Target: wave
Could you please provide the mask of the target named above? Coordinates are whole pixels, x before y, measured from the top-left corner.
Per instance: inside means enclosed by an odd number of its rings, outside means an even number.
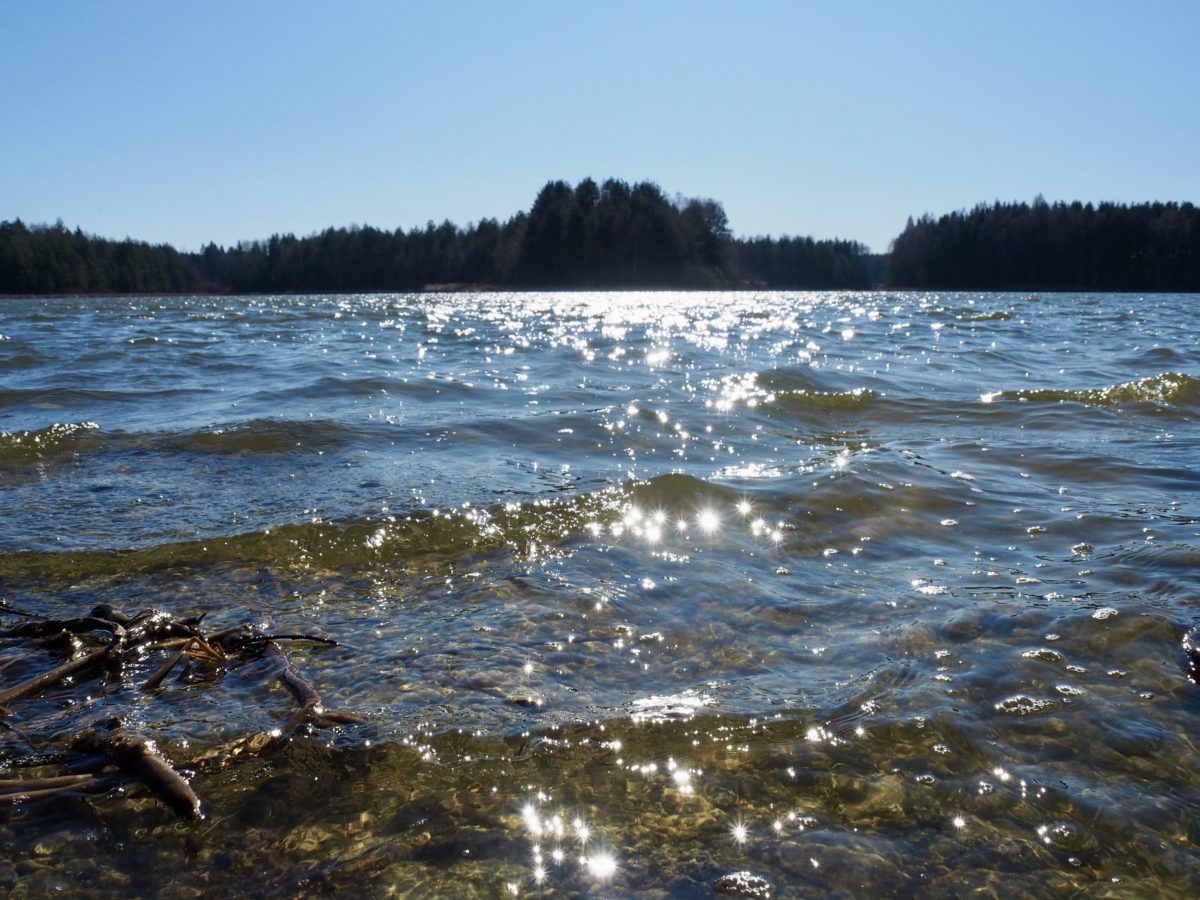
[[[20,352],[15,354],[6,356],[0,356],[0,371],[16,372],[28,369],[32,369],[45,364],[48,360],[43,356],[35,352]]]
[[[1186,374],[1169,372],[1102,388],[1086,389],[1045,389],[1006,391],[985,395],[987,401],[1015,399],[1033,402],[1058,403],[1066,402],[1098,407],[1115,408],[1130,405],[1148,404],[1158,407],[1200,412],[1200,380]]]
[[[715,483],[678,472],[582,493],[476,507],[419,509],[394,517],[286,524],[252,532],[157,544],[141,548],[53,551],[24,550],[0,553],[0,579],[64,577],[74,580],[226,566],[287,567],[366,571],[430,571],[461,559],[500,552],[525,558],[565,552],[573,544],[610,530],[614,535],[658,522],[694,521],[706,511],[736,519],[733,511],[747,500],[745,487]]]
[[[844,391],[824,391],[806,390],[778,393],[769,405],[794,413],[816,412],[827,413],[862,411],[872,407],[881,396],[871,389],[861,388]]]
[[[894,481],[913,472],[909,460],[885,454],[880,463],[863,472],[824,481],[804,495],[804,508],[819,515],[799,517],[785,511],[798,497],[780,497],[777,484],[760,485],[736,471],[705,479],[677,472],[593,490],[476,507],[422,508],[395,516],[288,523],[259,530],[121,549],[21,550],[0,553],[0,579],[65,579],[76,582],[90,578],[129,577],[194,570],[259,569],[391,575],[414,573],[440,573],[470,560],[494,557],[529,560],[569,555],[588,542],[670,547],[674,541],[733,541],[751,549],[784,544],[798,559],[828,556],[831,531],[891,540],[897,552],[916,552],[922,533],[961,508],[961,497],[931,493],[916,516],[901,516],[891,485],[879,483],[881,476]]]
[[[1122,366],[1135,369],[1140,367],[1187,365],[1188,357],[1172,348],[1164,346],[1154,346],[1137,351],[1120,360]]]
[[[764,371],[742,379],[740,385],[737,378],[733,379],[734,386],[751,388],[774,394],[795,394],[836,392],[837,386],[824,371],[802,366],[804,367],[784,367]],[[726,382],[731,382],[727,377]]]
[[[318,400],[371,397],[381,395],[388,395],[403,399],[443,402],[450,396],[474,397],[474,386],[467,382],[448,378],[416,377],[410,379],[382,377],[350,378],[326,376],[301,385],[282,389],[275,388],[254,394],[252,400],[259,403],[279,403],[293,402],[298,395],[310,401]]]
[[[405,516],[381,520],[293,523],[259,531],[130,549],[65,551],[19,551],[0,554],[0,579],[114,577],[165,571],[234,566],[256,566],[399,571],[436,569],[459,558],[507,550],[520,556],[539,555],[549,548],[586,533],[588,523],[612,521],[628,503],[633,489],[627,485],[563,499],[501,504],[485,509],[417,510]]]
[[[248,422],[184,433],[156,436],[144,442],[154,445],[150,449],[195,453],[226,455],[258,454],[275,455],[299,452],[334,451],[346,448],[362,440],[363,431],[328,419],[304,421],[257,419]]]
[[[18,462],[42,458],[59,453],[74,453],[85,447],[85,442],[95,443],[95,432],[101,427],[95,422],[86,421],[77,423],[56,423],[42,429],[11,432],[0,432],[0,462]]]
[[[0,406],[35,405],[44,408],[59,408],[71,406],[85,407],[99,403],[135,403],[146,404],[169,398],[190,397],[201,395],[204,391],[191,388],[168,388],[157,390],[112,390],[85,388],[47,387],[4,390],[0,392]]]
[[[972,322],[1003,321],[1007,321],[1013,319],[1013,313],[1006,310],[994,310],[992,311],[970,311],[959,314],[959,318],[963,321]]]
[[[0,432],[0,463],[49,462],[59,458],[90,454],[133,452],[171,454],[200,454],[233,456],[256,455],[271,456],[292,453],[334,452],[359,444],[371,444],[397,438],[396,426],[382,425],[373,427],[353,426],[326,419],[297,421],[290,420],[257,419],[184,432],[107,432],[94,422],[57,423],[36,431]]]

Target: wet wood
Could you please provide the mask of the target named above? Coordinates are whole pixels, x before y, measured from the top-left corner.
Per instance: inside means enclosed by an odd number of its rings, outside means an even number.
[[[94,775],[81,773],[68,775],[29,779],[0,779],[0,794],[6,794],[23,791],[44,789],[75,785],[96,780]]]
[[[58,784],[50,784],[61,779],[31,779],[19,789],[0,791],[0,802],[20,803],[29,801],[53,798],[72,793],[92,793],[108,789],[114,785],[114,779],[103,776],[85,775],[75,780]]]
[[[153,742],[125,733],[119,729],[102,736],[93,738],[94,745],[108,755],[122,771],[142,782],[163,802],[180,816],[191,819],[202,818],[202,802],[190,785],[158,751]]]
[[[301,677],[288,656],[273,640],[267,640],[262,653],[276,664],[278,681],[294,696],[301,707],[286,721],[283,731],[289,731],[306,722],[317,727],[334,727],[338,725],[363,723],[364,719],[353,714],[330,711],[326,710],[319,694],[306,680]]]
[[[0,638],[37,637],[53,637],[65,632],[69,634],[83,634],[98,630],[102,630],[114,633],[123,626],[110,620],[88,616],[80,618],[57,620],[44,620],[25,622],[0,632]]]
[[[30,655],[28,654],[22,654],[17,656],[16,656],[0,661],[0,672],[2,672],[12,665],[25,659]]]
[[[0,706],[4,706],[14,701],[38,694],[69,677],[92,670],[109,660],[118,641],[114,640],[109,645],[63,664],[47,672],[0,692]]]
[[[129,625],[132,621],[132,617],[125,614],[110,604],[99,604],[93,608],[90,614],[92,617],[101,618],[125,626]]]
[[[156,690],[174,667],[186,656],[193,645],[195,639],[187,639],[177,652],[165,663],[142,685],[141,690],[147,692]]]
[[[231,656],[264,661],[272,678],[288,692],[298,705],[281,728],[272,728],[229,742],[200,755],[196,760],[221,762],[262,751],[280,736],[304,724],[322,729],[365,722],[353,713],[325,710],[319,691],[302,676],[280,642],[296,640],[336,647],[331,638],[305,633],[270,633],[255,624],[245,624],[206,634],[200,628],[203,616],[180,620],[153,608],[130,616],[106,603],[94,607],[88,617],[28,620],[0,633],[0,638],[34,640],[43,652],[69,650],[73,658],[46,672],[0,690],[0,715],[12,715],[6,704],[32,697],[58,686],[69,679],[109,666],[118,678],[123,664],[135,660],[138,666],[148,653],[166,654],[154,673],[140,685],[141,691],[156,692],[170,674],[186,661],[185,674],[195,664],[208,666],[213,679],[222,675]],[[82,732],[69,740],[69,751],[77,756],[68,766],[69,774],[33,779],[0,779],[0,802],[39,799],[75,792],[101,791],[130,778],[142,783],[163,803],[183,818],[196,819],[203,815],[201,800],[185,778],[151,741],[127,732],[116,717],[106,730]],[[50,711],[29,724],[54,731],[59,714]],[[97,631],[113,635],[103,646],[97,646]],[[18,729],[0,719],[0,729],[24,736]],[[102,772],[115,766],[120,772]]]
[[[300,704],[302,708],[318,708],[321,704],[321,697],[310,684],[300,676],[287,654],[272,640],[267,640],[263,648],[263,655],[277,667],[277,676],[279,681],[295,698]]]

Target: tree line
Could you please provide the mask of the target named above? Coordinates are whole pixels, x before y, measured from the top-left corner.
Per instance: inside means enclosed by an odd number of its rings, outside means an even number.
[[[709,198],[667,197],[656,184],[585,179],[573,186],[557,179],[543,186],[530,209],[502,222],[489,218],[462,228],[450,222],[394,232],[370,227],[331,228],[303,238],[288,234],[226,247],[210,243],[197,253],[182,253],[167,245],[102,239],[62,226],[27,226],[19,220],[0,222],[0,294],[185,293],[202,291],[248,293],[410,291],[461,286],[505,288],[702,288],[859,289],[875,286],[940,289],[1145,290],[1200,291],[1200,211],[1189,203],[1099,204],[996,203],[933,218],[910,219],[887,256],[874,256],[859,242],[802,237],[733,237],[723,205]]]
[[[1048,204],[1039,196],[1032,204],[999,202],[941,216],[911,220],[893,243],[886,271],[886,283],[897,287],[992,290],[1027,289],[1200,292],[1200,209],[1189,203],[1150,203],[1133,205],[1065,203]]]
[[[465,285],[505,288],[864,288],[870,285],[870,254],[857,242],[793,237],[734,239],[722,204],[710,199],[668,198],[655,183],[585,179],[572,186],[563,181],[550,181],[539,192],[531,208],[503,222],[489,218],[463,228],[448,221],[406,231],[365,227],[331,228],[307,237],[285,234],[223,248],[211,242],[194,255],[130,240],[116,242],[55,226],[27,226],[19,221],[0,223],[0,294],[229,291],[241,293],[410,291],[442,286]]]
[[[193,259],[167,245],[152,245],[127,239],[119,242],[89,236],[77,228],[73,231],[66,229],[60,220],[55,225],[28,227],[19,220],[0,222],[0,294],[127,293],[187,293],[202,289],[204,281]]]

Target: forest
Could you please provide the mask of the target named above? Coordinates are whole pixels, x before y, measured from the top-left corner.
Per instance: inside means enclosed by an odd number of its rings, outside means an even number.
[[[712,199],[668,198],[656,184],[607,180],[601,185],[588,177],[573,187],[563,181],[550,181],[539,192],[530,210],[502,222],[489,218],[463,228],[448,221],[411,230],[384,231],[373,227],[331,228],[304,238],[289,233],[225,248],[210,243],[197,254],[181,254],[168,246],[100,239],[62,225],[30,227],[18,221],[0,223],[0,294],[232,292],[243,293],[412,291],[460,286],[502,288],[864,288],[870,285],[869,253],[855,242],[792,237],[743,240],[732,237],[723,206]]]
[[[166,245],[152,245],[127,239],[121,242],[89,236],[79,229],[67,230],[60,221],[53,226],[27,226],[19,220],[0,222],[0,294],[29,294],[188,293],[203,289],[204,282],[193,259]]]
[[[30,226],[18,220],[0,222],[0,294],[393,292],[466,288],[516,289],[663,288],[862,289],[868,288],[1200,291],[1200,211],[1190,203],[1100,204],[999,203],[908,222],[886,256],[874,256],[859,242],[805,237],[735,237],[718,200],[667,196],[655,183],[584,179],[573,186],[562,180],[549,181],[528,209],[502,222],[491,218],[462,227],[448,221],[406,231],[364,227],[332,228],[301,238],[289,233],[227,247],[210,243],[197,253],[183,253],[167,245],[95,237],[62,224]]]
[[[933,218],[927,216],[911,221],[894,241],[887,264],[885,281],[889,286],[932,289],[1011,290],[1200,291],[1200,209],[1189,203],[1113,204],[1047,203],[1039,197],[1032,203],[996,203]]]

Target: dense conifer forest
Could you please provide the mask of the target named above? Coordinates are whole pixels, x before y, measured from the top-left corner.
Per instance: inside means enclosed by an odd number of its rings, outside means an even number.
[[[169,247],[97,238],[61,226],[29,227],[18,221],[0,223],[0,294],[218,291],[222,292],[405,291],[458,286],[509,288],[708,288],[731,287],[860,288],[870,286],[869,256],[859,243],[795,238],[733,239],[723,207],[711,199],[668,198],[656,184],[584,180],[573,187],[562,181],[551,181],[540,191],[531,209],[502,222],[490,218],[464,228],[447,221],[408,231],[386,231],[371,227],[331,228],[301,239],[289,233],[225,248],[211,243],[195,254],[181,254]]]
[[[1048,204],[1040,198],[1031,203],[980,205],[971,210],[912,221],[894,241],[886,269],[886,284],[897,287],[990,290],[1018,289],[1200,292],[1200,210],[1191,204],[1153,203],[1135,205],[1064,203]]]
[[[530,209],[502,222],[490,218],[462,228],[448,221],[411,230],[386,231],[371,227],[331,228],[305,238],[287,234],[228,247],[209,244],[198,253],[182,253],[169,246],[99,238],[62,226],[28,226],[18,220],[0,222],[0,294],[182,293],[203,291],[248,293],[409,291],[461,287],[522,288],[749,288],[858,289],[876,286],[941,289],[1142,290],[1200,291],[1200,210],[1190,204],[1013,204],[997,204],[909,222],[886,257],[873,256],[858,242],[794,237],[733,238],[723,206],[715,200],[666,196],[656,184],[588,179],[574,186],[555,180],[544,185]]]
[[[202,289],[203,282],[194,260],[166,245],[155,246],[127,239],[120,242],[93,237],[78,230],[68,231],[60,221],[53,226],[28,226],[17,220],[0,222],[0,294],[119,293],[186,293]]]

